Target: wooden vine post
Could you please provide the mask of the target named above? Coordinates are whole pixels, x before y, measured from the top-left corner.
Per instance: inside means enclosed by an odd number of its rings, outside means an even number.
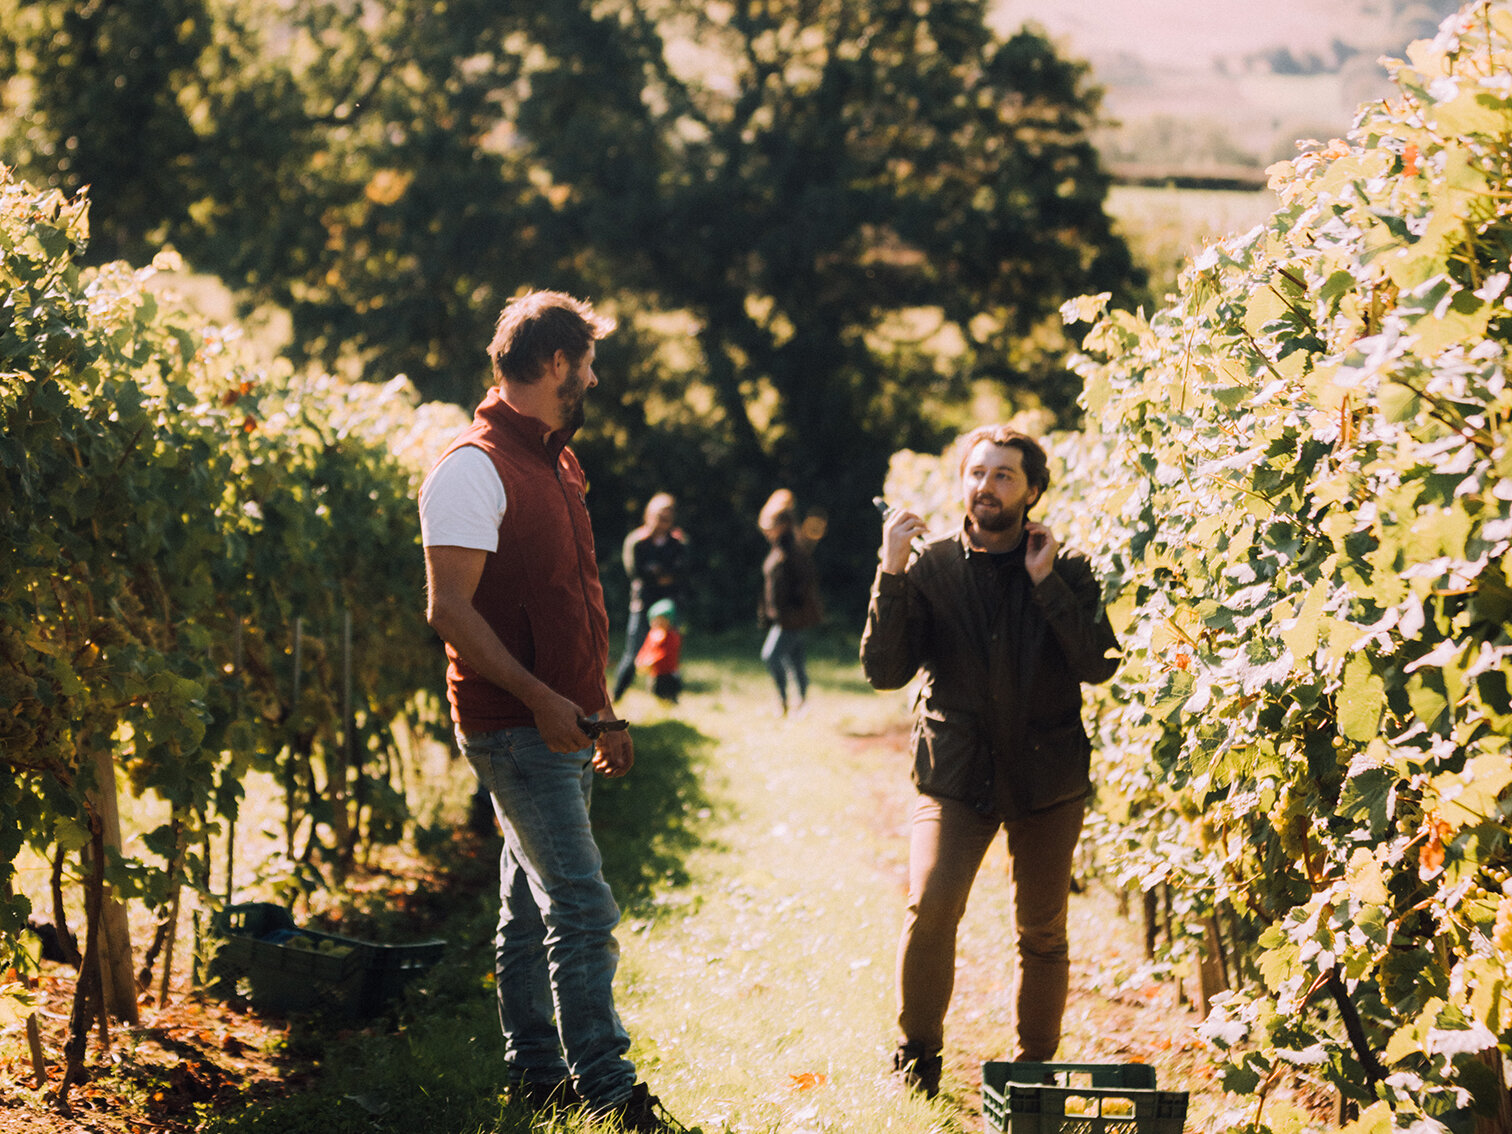
[[[1211,1010],[1213,998],[1230,988],[1227,972],[1226,955],[1217,913],[1204,919],[1204,936],[1199,956],[1197,1005],[1199,1013],[1205,1018]]]
[[[139,1021],[128,914],[126,905],[111,894],[108,882],[103,882],[101,910],[99,914],[100,946],[98,953],[105,1009],[111,1016],[134,1025]],[[92,866],[103,879],[110,852],[121,853],[122,841],[115,770],[111,751],[107,745],[90,743],[95,779],[94,787],[90,795],[90,805],[98,817],[101,827],[101,839],[96,843],[104,857]]]
[[[290,724],[288,732],[288,756],[284,770],[286,855],[291,862],[295,859],[296,850],[298,770],[295,763],[303,748],[298,740],[298,714],[300,705],[303,634],[303,618],[296,615],[293,627],[292,656],[292,685],[287,719]]]
[[[329,759],[328,786],[331,797],[332,832],[335,845],[335,860],[338,877],[344,877],[353,860],[354,834],[351,814],[349,809],[350,799],[349,782],[352,759],[352,678],[351,655],[352,620],[349,608],[343,611],[341,668],[342,680],[341,698],[342,728],[341,743],[332,747]]]

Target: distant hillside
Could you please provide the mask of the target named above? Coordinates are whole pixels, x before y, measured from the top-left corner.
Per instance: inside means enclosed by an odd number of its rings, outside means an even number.
[[[1298,140],[1344,136],[1360,103],[1383,97],[1391,89],[1380,57],[1402,56],[1411,40],[1434,35],[1442,19],[1459,9],[1455,0],[1282,0],[1258,5],[1251,0],[997,0],[993,23],[1005,33],[1029,22],[1041,26],[1069,55],[1087,60],[1105,91],[1104,111],[1111,121],[1098,137],[1105,159],[1129,182],[1152,182],[1177,173],[1215,185],[1263,182],[1263,167],[1296,153]]]

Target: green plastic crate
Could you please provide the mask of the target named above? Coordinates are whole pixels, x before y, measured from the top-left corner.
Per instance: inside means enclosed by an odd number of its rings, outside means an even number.
[[[1107,1064],[987,1062],[983,1066],[983,1108],[989,1130],[1012,1134],[1182,1134],[1187,1108],[1187,1092],[1157,1091],[1154,1067],[1143,1064]]]
[[[257,1011],[276,1015],[309,1014],[353,1021],[375,1015],[403,990],[406,982],[438,961],[446,942],[437,940],[407,945],[384,945],[298,927],[286,908],[269,903],[248,903],[228,908],[215,916],[212,927],[221,938],[210,964],[210,990],[221,997],[246,999]]]

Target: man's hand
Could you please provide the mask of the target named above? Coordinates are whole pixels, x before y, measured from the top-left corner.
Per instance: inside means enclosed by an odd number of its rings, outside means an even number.
[[[634,764],[633,743],[627,730],[602,733],[595,742],[595,753],[591,763],[594,769],[609,778],[615,778],[625,775]]]
[[[589,746],[591,740],[576,723],[581,715],[579,707],[566,698],[542,686],[543,692],[531,706],[535,719],[536,726],[543,740],[551,751],[559,753],[577,752]]]
[[[1024,526],[1026,544],[1025,567],[1033,583],[1037,585],[1045,580],[1051,573],[1060,544],[1046,525],[1033,521],[1027,521]]]
[[[580,708],[538,680],[508,650],[473,604],[488,554],[484,551],[444,545],[425,547],[429,603],[426,620],[455,651],[458,656],[485,679],[515,696],[531,710],[543,741],[556,753],[579,752],[592,743],[577,725]]]
[[[906,568],[910,557],[913,540],[926,532],[926,526],[923,520],[913,513],[900,510],[892,513],[884,522],[882,547],[880,555],[882,571],[889,574],[902,574]]]

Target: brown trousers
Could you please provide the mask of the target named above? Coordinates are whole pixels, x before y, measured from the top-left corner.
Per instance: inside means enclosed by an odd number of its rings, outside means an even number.
[[[1014,1061],[1051,1061],[1058,1047],[1069,981],[1067,919],[1073,858],[1084,816],[1084,800],[1075,800],[1006,824],[981,815],[964,803],[920,794],[914,809],[910,847],[909,896],[898,954],[899,1020],[902,1042],[928,1053],[942,1048],[944,1022],[953,990],[957,931],[976,874],[997,831],[1005,828],[1017,949],[1013,983],[1017,1045]]]

